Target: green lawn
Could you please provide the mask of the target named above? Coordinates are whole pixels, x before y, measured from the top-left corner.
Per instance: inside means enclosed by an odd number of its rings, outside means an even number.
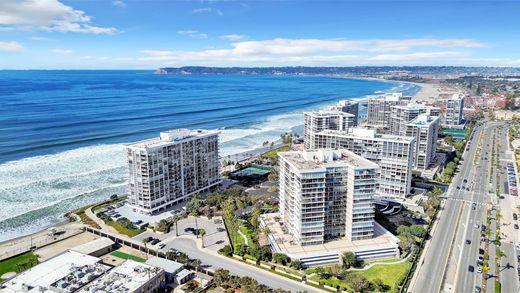
[[[106,220],[105,223],[113,227],[120,233],[126,235],[130,237],[133,237],[144,232],[146,230],[144,229],[128,229],[128,228],[123,226],[117,222],[109,220]]]
[[[283,146],[275,149],[273,149],[261,155],[262,158],[277,160],[278,158],[277,153],[279,152],[283,152],[291,150],[289,146]]]
[[[253,230],[244,226],[241,225],[239,229],[246,237],[248,242],[247,245],[251,247],[252,247],[255,245],[252,239]],[[244,237],[240,236],[241,240],[240,238],[239,242],[242,241],[243,243],[243,238]]]
[[[38,264],[38,258],[33,252],[28,252],[21,255],[5,260],[0,262],[0,278],[4,274],[8,272],[21,272],[26,270]]]
[[[408,262],[403,262],[403,263],[387,265],[375,265],[369,269],[365,271],[349,271],[354,274],[358,274],[364,276],[368,281],[372,282],[376,279],[381,279],[383,283],[387,285],[391,288],[388,292],[397,292],[397,282],[400,281],[407,272],[411,264]],[[318,275],[313,275],[311,279],[336,288],[338,285],[343,288],[347,288],[351,291],[348,279],[342,280],[332,277],[325,279],[320,280]],[[304,271],[307,275],[311,274],[315,272],[316,268],[311,268]],[[395,261],[395,259],[391,260],[385,261]]]
[[[365,271],[358,271],[354,273],[362,275],[367,279],[372,282],[377,278],[382,279],[383,283],[391,287],[391,292],[396,292],[397,287],[397,283],[407,272],[411,264],[407,261],[402,263],[389,265],[375,265],[369,269]]]
[[[144,263],[146,260],[140,257],[122,252],[120,251],[115,251],[110,254],[119,258],[126,259],[130,259],[139,262]]]

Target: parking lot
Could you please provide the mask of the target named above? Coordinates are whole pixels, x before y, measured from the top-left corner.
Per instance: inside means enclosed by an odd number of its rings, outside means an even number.
[[[213,217],[211,220],[203,217],[197,217],[197,218],[190,216],[190,217],[183,219],[178,222],[178,236],[176,236],[175,225],[172,226],[170,232],[165,234],[156,233],[149,231],[140,234],[134,237],[135,240],[142,241],[150,237],[159,239],[159,242],[152,246],[154,247],[165,243],[164,249],[165,250],[172,248],[180,249],[176,243],[177,238],[183,238],[187,237],[196,239],[195,233],[196,229],[203,229],[207,232],[204,237],[204,247],[216,251],[224,246],[228,243],[228,237],[221,217]]]

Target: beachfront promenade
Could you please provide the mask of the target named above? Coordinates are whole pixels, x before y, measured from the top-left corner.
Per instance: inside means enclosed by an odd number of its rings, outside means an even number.
[[[53,236],[48,235],[48,232],[44,230],[34,234],[10,240],[0,243],[0,261],[11,257],[17,255],[61,241],[84,232],[85,229],[83,224],[73,223],[57,227],[57,234]]]

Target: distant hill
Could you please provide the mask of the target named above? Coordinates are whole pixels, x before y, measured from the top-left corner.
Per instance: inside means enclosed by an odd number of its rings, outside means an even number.
[[[395,76],[410,75],[433,76],[441,75],[462,76],[474,75],[477,76],[520,76],[520,68],[512,67],[469,67],[447,66],[366,66],[344,67],[215,67],[193,66],[187,66],[185,67],[171,67],[161,68],[156,71],[157,74],[217,74],[268,75],[340,75],[363,76]]]

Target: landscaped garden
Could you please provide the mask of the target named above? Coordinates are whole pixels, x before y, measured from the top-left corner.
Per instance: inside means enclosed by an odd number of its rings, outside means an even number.
[[[110,253],[112,255],[119,258],[127,260],[128,259],[143,263],[147,261],[146,260],[140,257],[130,254],[120,251],[112,251],[114,252]]]
[[[15,272],[17,273],[22,272],[38,264],[38,257],[32,252],[28,252],[2,261],[0,261],[0,278],[4,274],[10,272]]]

